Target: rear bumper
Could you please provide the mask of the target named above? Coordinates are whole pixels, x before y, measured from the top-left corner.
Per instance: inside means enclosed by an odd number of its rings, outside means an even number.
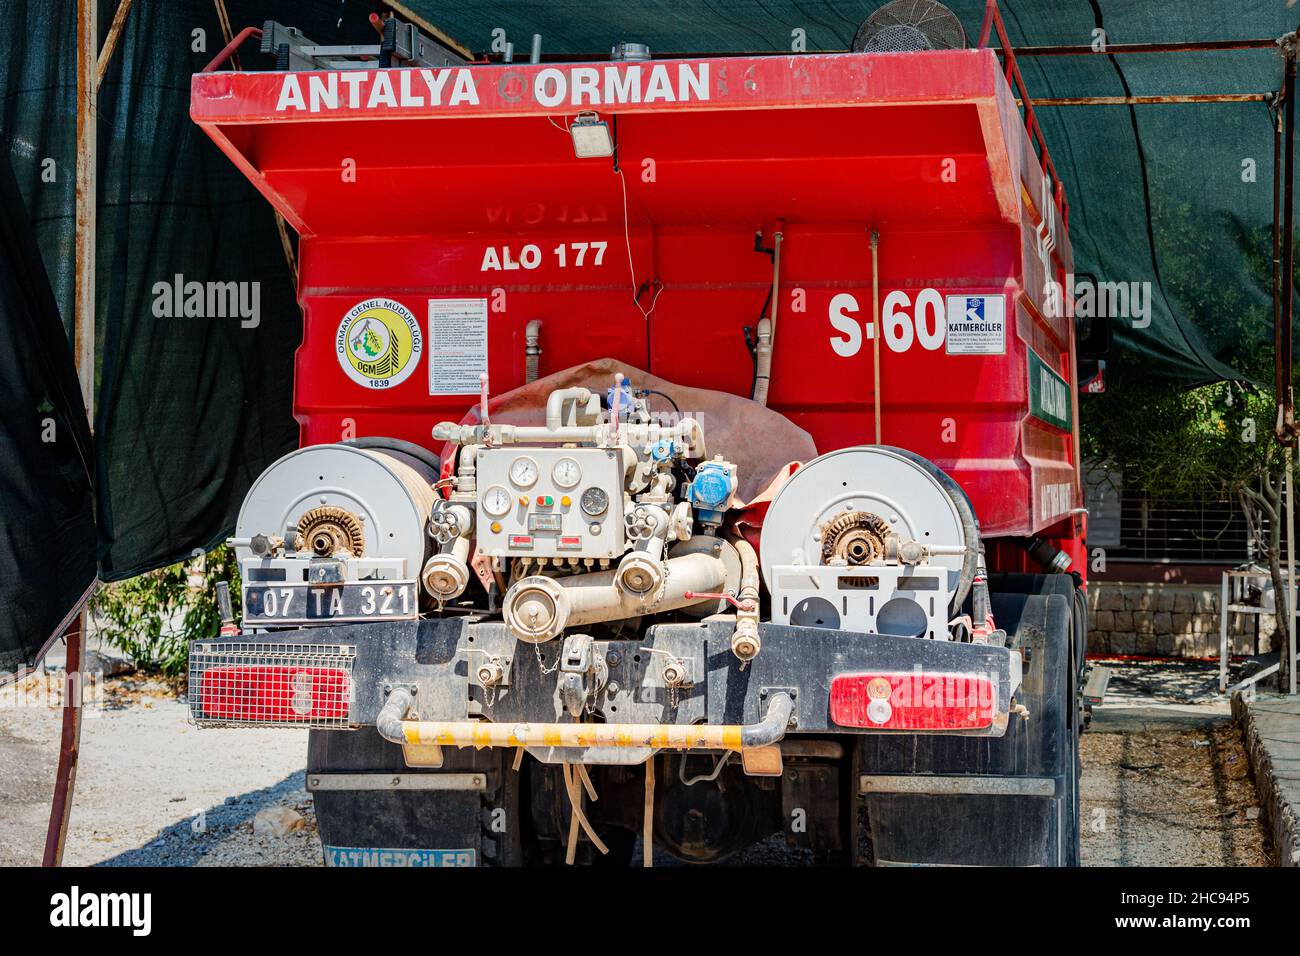
[[[1004,648],[769,624],[760,625],[762,653],[745,666],[731,652],[732,621],[654,625],[641,640],[596,641],[593,649],[602,688],[591,700],[591,718],[610,728],[694,728],[688,733],[651,734],[640,740],[607,732],[523,742],[542,759],[634,764],[659,748],[734,749],[726,732],[761,725],[779,694],[790,698],[791,714],[785,733],[911,733],[916,731],[842,725],[833,719],[832,686],[835,677],[857,674],[957,675],[979,677],[992,691],[988,725],[959,733],[974,736],[1003,736],[1008,724],[1012,698],[1022,679],[1020,654]],[[461,618],[304,628],[246,639],[249,654],[270,646],[278,649],[347,647],[355,651],[346,721],[333,721],[331,727],[375,725],[395,688],[408,690],[413,703],[402,716],[423,726],[415,735],[433,736],[454,724],[452,746],[517,746],[521,738],[506,729],[521,725],[573,725],[560,700],[558,659],[562,640],[538,646],[517,642],[500,623]],[[192,709],[197,723],[206,724],[202,674],[192,680]],[[481,665],[497,664],[504,678],[494,686],[484,686],[477,675]],[[467,721],[492,721],[499,730],[466,736]],[[665,680],[666,668],[684,676],[675,687]],[[311,725],[311,714],[299,714],[299,724]],[[193,649],[200,653],[213,645],[200,641]]]

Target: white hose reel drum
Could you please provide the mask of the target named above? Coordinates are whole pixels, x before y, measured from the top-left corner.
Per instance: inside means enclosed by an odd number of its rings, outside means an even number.
[[[801,466],[775,496],[762,525],[760,553],[761,572],[773,598],[774,622],[905,636],[948,637],[947,621],[967,596],[977,561],[978,533],[973,512],[961,488],[938,467],[908,451],[887,446],[857,446],[825,454]]]
[[[256,535],[282,535],[286,528],[296,528],[305,535],[331,535],[360,545],[348,549],[365,561],[403,562],[402,578],[417,579],[431,545],[426,526],[437,496],[431,488],[437,477],[428,465],[399,451],[332,444],[311,446],[294,451],[272,464],[255,482],[245,498],[237,521],[235,537],[244,540]],[[241,564],[255,557],[249,547],[240,545],[236,550]],[[305,541],[304,549],[309,551],[311,542]]]

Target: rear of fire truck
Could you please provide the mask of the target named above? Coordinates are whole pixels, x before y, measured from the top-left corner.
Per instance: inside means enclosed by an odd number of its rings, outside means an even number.
[[[1062,293],[1069,272],[1068,207],[1014,67],[983,43],[1000,22],[993,3],[981,42],[969,46],[955,17],[910,23],[889,4],[844,54],[659,60],[637,43],[616,43],[609,63],[479,63],[393,19],[375,49],[324,47],[276,22],[260,28],[270,70],[195,75],[191,114],[300,235],[299,299],[306,317],[294,384],[302,447],[273,464],[249,489],[233,537],[242,576],[242,618],[191,648],[190,701],[198,726],[310,728],[308,769],[327,865],[514,865],[632,860],[717,861],[774,838],[829,862],[918,865],[1077,864],[1079,691],[1086,631],[1074,331]]]

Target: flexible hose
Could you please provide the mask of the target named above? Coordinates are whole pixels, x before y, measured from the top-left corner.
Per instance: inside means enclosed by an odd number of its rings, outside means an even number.
[[[954,613],[962,606],[974,579],[979,558],[980,536],[979,525],[971,503],[964,490],[954,479],[931,461],[911,451],[893,446],[881,445],[880,448],[887,449],[906,458],[921,467],[934,477],[948,494],[954,505],[962,527],[965,543],[962,569],[950,608]]]
[[[441,460],[433,452],[415,443],[400,439],[380,436],[367,436],[342,441],[340,444],[362,449],[395,451],[416,459],[427,465],[437,475],[441,470]]]

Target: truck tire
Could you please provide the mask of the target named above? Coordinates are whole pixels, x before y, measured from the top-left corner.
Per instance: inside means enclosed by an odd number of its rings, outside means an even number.
[[[991,575],[989,584],[996,621],[1028,652],[1022,684],[1015,701],[1028,709],[1030,718],[1013,715],[1006,734],[1000,738],[866,734],[857,747],[855,775],[964,777],[970,793],[912,792],[872,792],[863,799],[866,815],[862,844],[869,847],[877,865],[1026,865],[1071,866],[1079,864],[1079,676],[1082,657],[1079,635],[1087,633],[1073,578],[1067,575]]]
[[[519,866],[524,863],[527,840],[522,825],[520,780],[503,750],[444,750],[445,765],[437,769],[406,768],[401,748],[381,739],[373,726],[354,731],[310,731],[307,776],[314,804],[326,865],[429,865]],[[329,789],[311,785],[313,780],[331,774],[371,775],[382,785],[390,779],[438,773],[483,775],[486,785],[481,789]],[[440,854],[426,851],[463,851]]]

